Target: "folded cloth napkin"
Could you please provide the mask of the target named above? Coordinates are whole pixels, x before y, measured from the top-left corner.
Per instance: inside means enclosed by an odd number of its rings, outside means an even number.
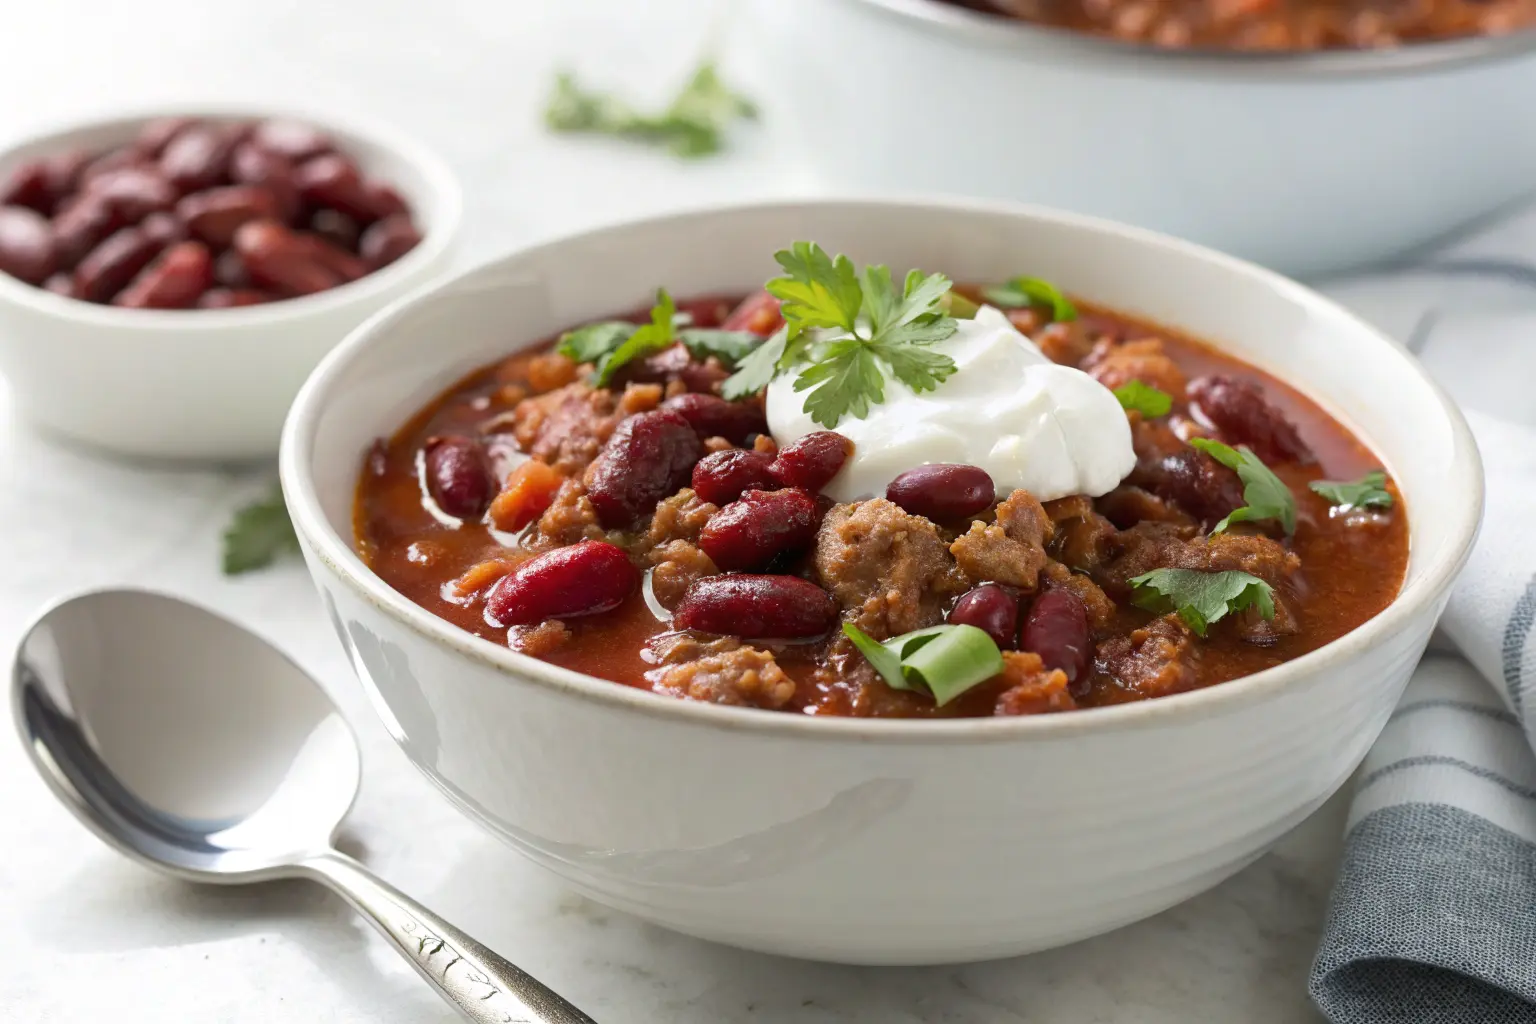
[[[1329,289],[1367,314],[1391,309],[1400,322],[1397,330],[1468,412],[1485,464],[1488,489],[1483,531],[1440,623],[1437,641],[1411,680],[1403,699],[1362,767],[1348,821],[1345,851],[1309,986],[1317,1006],[1333,1024],[1536,1024],[1536,638],[1536,429],[1536,399],[1528,393],[1536,374],[1536,289],[1525,296],[1522,307],[1459,313],[1442,305],[1444,291],[1424,306],[1425,282],[1435,272],[1421,268],[1403,280]],[[1521,287],[1536,288],[1536,265],[1522,286],[1519,259],[1477,253],[1521,237],[1504,225],[1492,240],[1473,240],[1462,254],[1442,259]],[[1405,318],[1393,290],[1419,297],[1419,308]],[[1526,217],[1525,251],[1536,252],[1536,217]]]

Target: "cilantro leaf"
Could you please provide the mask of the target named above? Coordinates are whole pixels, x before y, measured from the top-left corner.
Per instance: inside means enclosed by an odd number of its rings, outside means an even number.
[[[1002,655],[994,641],[976,626],[948,624],[921,629],[878,643],[850,623],[844,623],[843,631],[892,689],[929,693],[938,706],[943,706],[976,685],[1000,673],[1004,666]]]
[[[793,386],[796,393],[813,389],[804,401],[804,408],[814,422],[831,429],[846,415],[862,418],[867,415],[871,402],[878,404],[884,400],[884,377],[871,348],[858,338],[848,338],[828,344],[821,358],[799,374]]]
[[[788,330],[787,324],[753,349],[739,363],[736,372],[721,383],[721,396],[727,400],[733,401],[748,397],[765,388],[785,365],[788,358],[787,348]]]
[[[1332,502],[1335,508],[1346,512],[1358,508],[1390,508],[1393,504],[1393,496],[1385,489],[1386,479],[1385,471],[1375,470],[1354,481],[1338,481],[1322,480],[1312,481],[1308,485],[1311,490]]]
[[[951,289],[941,300],[939,304],[940,309],[945,315],[960,319],[974,319],[979,307],[977,303],[955,291]]]
[[[1272,587],[1261,579],[1241,571],[1208,572],[1188,569],[1160,568],[1128,580],[1135,589],[1133,600],[1137,606],[1159,613],[1176,612],[1189,628],[1201,637],[1206,636],[1208,627],[1229,614],[1255,606],[1263,618],[1273,621],[1275,613]]]
[[[863,301],[863,291],[851,261],[845,256],[831,257],[814,242],[795,242],[790,249],[775,253],[775,259],[789,276],[773,279],[767,283],[766,290],[781,301],[781,311],[793,338],[809,327],[839,328],[854,333]]]
[[[933,390],[957,370],[953,360],[941,353],[931,351],[923,346],[954,334],[956,329],[954,321],[946,318],[925,326],[932,332],[927,340],[886,336],[870,342],[868,347],[889,366],[894,376],[916,393]],[[911,331],[920,325],[910,325],[899,330]],[[882,400],[878,395],[874,401]]]
[[[712,61],[701,64],[664,111],[659,114],[644,114],[612,95],[583,88],[569,71],[559,73],[545,111],[545,125],[556,132],[605,134],[663,145],[676,155],[688,158],[705,156],[723,149],[725,129],[735,120],[755,118],[757,106],[725,85]]]
[[[752,332],[697,328],[688,328],[680,331],[680,339],[694,357],[701,360],[713,355],[728,368],[733,368],[765,342],[760,336]]]
[[[268,496],[241,508],[235,513],[222,538],[222,569],[225,575],[236,575],[271,565],[280,555],[300,552],[299,541],[285,505],[280,486],[275,485]]]
[[[1172,409],[1172,396],[1153,386],[1146,384],[1138,379],[1132,379],[1125,384],[1112,390],[1124,410],[1138,412],[1148,419],[1154,419],[1167,415]]]
[[[1039,278],[1020,276],[1011,279],[1004,285],[986,289],[983,294],[989,302],[1000,308],[1042,307],[1049,310],[1054,322],[1067,322],[1077,319],[1078,313],[1074,305],[1057,286]]]
[[[674,322],[676,310],[673,300],[665,289],[658,289],[657,302],[650,311],[651,322],[638,327],[609,352],[596,360],[593,383],[597,387],[606,386],[621,367],[634,360],[674,344],[677,340]]]
[[[1247,504],[1233,511],[1210,531],[1212,536],[1220,533],[1236,522],[1275,519],[1280,522],[1287,536],[1294,534],[1296,526],[1294,497],[1287,486],[1245,445],[1236,449],[1212,439],[1197,437],[1190,440],[1192,446],[1210,455],[1222,464],[1235,471],[1244,485],[1244,499]]]
[[[638,329],[636,324],[618,321],[605,321],[587,325],[568,332],[562,336],[556,348],[557,352],[570,358],[579,363],[595,363],[601,358],[613,352]]]

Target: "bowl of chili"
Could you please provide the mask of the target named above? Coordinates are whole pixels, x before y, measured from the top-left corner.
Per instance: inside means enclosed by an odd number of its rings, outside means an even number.
[[[584,895],[673,929],[746,948],[853,964],[915,964],[987,959],[1063,944],[1143,918],[1211,886],[1252,860],[1345,782],[1385,722],[1469,551],[1481,514],[1481,465],[1461,414],[1402,348],[1322,296],[1255,266],[1150,232],[1052,211],[985,201],[819,201],[726,207],[619,225],[513,252],[377,316],[329,355],[302,390],[285,427],[280,473],[308,565],[352,664],[397,743],[461,810]],[[906,408],[916,420],[950,388],[978,387],[968,338],[1039,349],[1043,370],[1105,399],[1133,456],[1110,484],[1018,483],[986,443],[967,473],[933,460],[892,475],[882,497],[840,473],[880,472],[876,406],[900,400],[895,379],[865,412],[791,439],[774,375],[753,379],[751,354],[787,335],[819,292],[796,281],[863,290],[847,335],[809,333],[801,373],[862,345],[884,359],[906,343],[957,362]],[[1060,643],[1063,615],[1089,622],[1084,662]],[[975,405],[974,431],[989,439],[1015,429]],[[901,316],[884,313],[886,288],[900,290]],[[771,508],[775,530],[743,529]],[[1002,629],[994,589],[1013,603]]]

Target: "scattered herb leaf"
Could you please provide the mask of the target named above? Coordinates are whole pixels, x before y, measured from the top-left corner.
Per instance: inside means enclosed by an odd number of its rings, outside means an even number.
[[[1011,278],[1006,284],[985,289],[984,296],[989,302],[1000,308],[1042,307],[1049,310],[1053,322],[1068,322],[1077,319],[1078,313],[1074,305],[1058,287],[1042,279],[1024,276]]]
[[[1172,408],[1173,401],[1170,395],[1137,379],[1133,379],[1112,390],[1124,410],[1140,412],[1144,418],[1153,419],[1168,415]]]
[[[1233,511],[1210,531],[1212,536],[1220,533],[1236,522],[1275,519],[1280,522],[1287,536],[1294,534],[1296,525],[1294,497],[1288,487],[1245,445],[1236,449],[1212,439],[1197,437],[1190,440],[1192,446],[1210,455],[1222,464],[1235,471],[1244,485],[1244,499],[1247,504]]]
[[[694,357],[701,360],[713,355],[727,368],[733,368],[763,343],[763,339],[753,332],[695,328],[688,328],[680,331],[680,339]]]
[[[983,631],[974,626],[946,624],[918,630],[878,643],[849,622],[842,629],[891,688],[929,693],[939,706],[943,706],[977,684],[1003,671],[1003,659],[994,641]]]
[[[720,78],[714,62],[703,62],[661,114],[645,114],[613,95],[584,88],[569,71],[557,74],[554,89],[545,111],[545,122],[552,131],[612,135],[662,145],[678,157],[693,158],[710,155],[723,149],[726,129],[736,120],[756,118],[757,108],[753,102],[728,87]]]
[[[974,319],[979,308],[979,304],[952,289],[941,298],[940,307],[945,315],[958,319]]]
[[[223,535],[222,568],[225,575],[236,575],[271,565],[280,555],[300,552],[299,542],[279,486],[275,485],[269,495],[237,510]]]
[[[788,345],[788,326],[786,325],[760,344],[739,362],[737,371],[721,384],[721,396],[728,400],[735,401],[754,395],[769,384],[776,375],[791,364],[792,357]]]
[[[1135,589],[1132,600],[1140,607],[1159,613],[1175,612],[1198,636],[1205,637],[1209,626],[1229,614],[1256,606],[1264,619],[1273,621],[1275,614],[1272,588],[1262,579],[1241,571],[1210,572],[1186,569],[1160,568],[1128,580]]]
[[[1384,471],[1375,470],[1354,481],[1341,481],[1319,480],[1310,482],[1308,486],[1313,491],[1327,499],[1337,508],[1345,512],[1359,508],[1387,509],[1393,505],[1393,496],[1385,489],[1386,477]]]
[[[615,350],[639,328],[637,324],[619,321],[606,321],[586,325],[566,333],[559,341],[556,351],[579,363],[594,363]]]
[[[795,392],[807,392],[804,406],[814,421],[830,429],[846,416],[864,417],[872,404],[882,403],[887,372],[915,392],[930,391],[956,371],[952,359],[927,347],[956,333],[956,321],[944,313],[944,297],[950,293],[951,281],[942,275],[910,271],[898,289],[887,267],[872,264],[860,275],[846,256],[831,257],[814,242],[797,242],[774,256],[787,275],[767,282],[766,290],[780,300],[786,328],[743,359],[737,372],[723,384],[722,393],[729,400],[753,394],[780,373],[807,362],[794,381]]]
[[[565,334],[558,343],[556,351],[580,363],[594,364],[593,385],[599,387],[607,385],[618,370],[627,363],[669,346],[680,340],[676,330],[676,311],[674,302],[664,288],[657,292],[657,302],[650,311],[650,322],[642,325],[618,321],[605,321],[583,326]]]

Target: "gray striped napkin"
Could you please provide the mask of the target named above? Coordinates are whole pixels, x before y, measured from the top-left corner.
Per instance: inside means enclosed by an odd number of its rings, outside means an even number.
[[[1310,983],[1311,996],[1332,1024],[1536,1024],[1536,635],[1536,337],[1536,271],[1510,252],[1536,252],[1536,216],[1526,215],[1397,278],[1335,286],[1333,294],[1406,339],[1468,412],[1487,471],[1488,495],[1483,532],[1440,624],[1440,633],[1358,776],[1341,868]],[[1462,292],[1459,312],[1447,297],[1446,275],[1471,281],[1476,293]]]

